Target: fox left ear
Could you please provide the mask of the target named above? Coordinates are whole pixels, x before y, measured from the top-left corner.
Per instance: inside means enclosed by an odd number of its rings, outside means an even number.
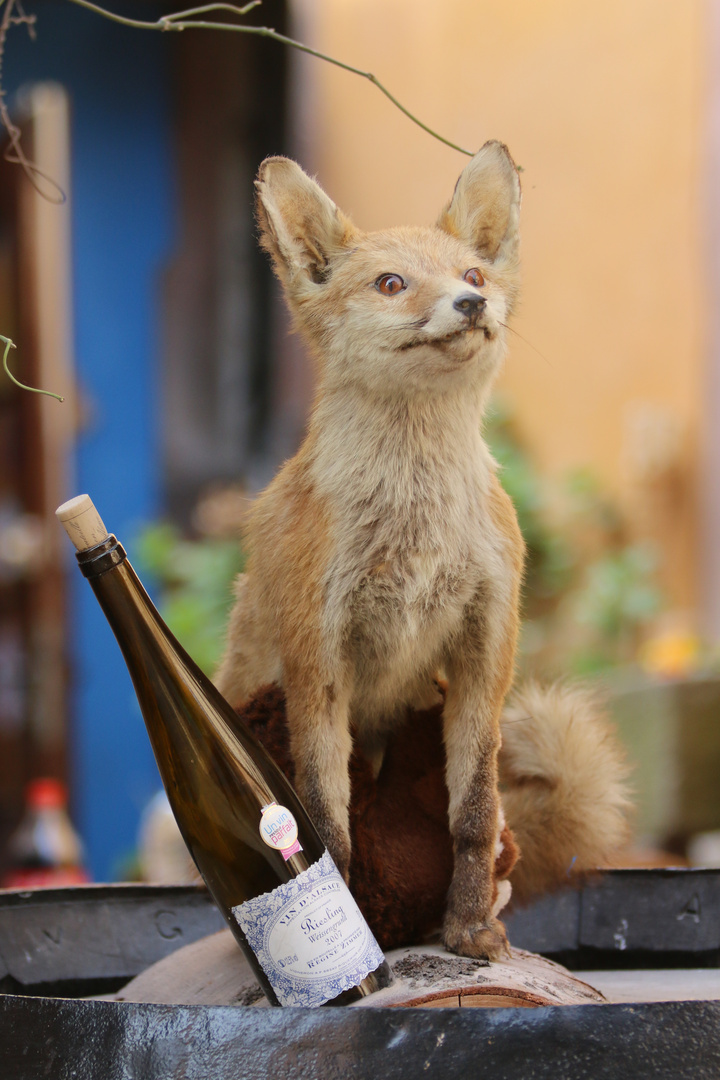
[[[337,254],[350,246],[356,234],[354,227],[313,179],[308,176],[296,162],[283,157],[271,157],[262,162],[255,185],[257,194],[256,205],[262,245],[272,257],[276,272],[286,287],[297,287],[308,282],[320,284],[326,279],[331,261]]]
[[[490,141],[472,158],[458,179],[452,199],[440,216],[437,223],[440,228],[470,244],[486,259],[503,264],[503,268],[513,269],[518,259],[518,234],[521,188],[517,169],[506,146],[498,141]]]

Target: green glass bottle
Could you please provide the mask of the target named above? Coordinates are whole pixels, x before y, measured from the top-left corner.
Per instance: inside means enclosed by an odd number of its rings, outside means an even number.
[[[84,494],[62,505],[56,513],[76,547],[76,556],[120,645],[133,682],[165,789],[183,838],[214,899],[254,969],[270,1002],[277,1005],[349,1004],[391,983],[390,970],[371,932],[292,786],[209,680],[172,636],[144,589],[115,536],[109,535],[89,497]]]

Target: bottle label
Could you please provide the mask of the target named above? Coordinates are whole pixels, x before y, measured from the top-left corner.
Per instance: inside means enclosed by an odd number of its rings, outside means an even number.
[[[288,809],[276,803],[271,803],[263,808],[259,829],[263,841],[270,847],[280,851],[286,861],[292,855],[303,850],[298,840],[298,828],[294,817]]]
[[[316,1007],[358,984],[381,964],[384,957],[363,916],[329,854],[326,850],[321,859],[295,878],[271,891],[232,908],[234,914],[282,1006]]]

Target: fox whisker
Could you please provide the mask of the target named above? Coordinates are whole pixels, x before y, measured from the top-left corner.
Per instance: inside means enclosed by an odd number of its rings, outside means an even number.
[[[530,348],[539,356],[543,359],[545,363],[552,368],[554,367],[553,363],[534,345],[527,339],[520,334],[515,328],[504,322],[500,321],[500,325],[515,335],[525,344]]]

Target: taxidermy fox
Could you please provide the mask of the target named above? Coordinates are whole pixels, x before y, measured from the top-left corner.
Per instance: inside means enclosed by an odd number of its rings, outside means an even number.
[[[481,436],[481,422],[491,387],[505,355],[506,324],[518,292],[518,228],[521,193],[517,171],[505,145],[490,141],[470,160],[436,226],[361,233],[294,161],[276,157],[264,161],[256,183],[262,243],[272,258],[296,324],[316,361],[317,393],[305,442],[253,506],[247,531],[248,571],[238,579],[227,648],[215,682],[234,706],[266,683],[283,685],[298,791],[343,874],[350,860],[348,764],[353,740],[379,769],[385,740],[410,706],[422,708],[437,700],[439,678],[444,688],[443,730],[454,867],[443,932],[447,948],[469,956],[494,958],[507,947],[493,872],[504,825],[498,790],[501,714],[513,676],[524,547],[513,506],[498,481],[496,466]],[[508,778],[557,788],[558,746],[542,729],[503,766]],[[607,808],[612,821],[596,825],[618,839],[623,798],[617,787]],[[573,858],[572,847],[589,840],[581,822],[559,858]],[[540,841],[550,866],[557,858],[546,822]]]

